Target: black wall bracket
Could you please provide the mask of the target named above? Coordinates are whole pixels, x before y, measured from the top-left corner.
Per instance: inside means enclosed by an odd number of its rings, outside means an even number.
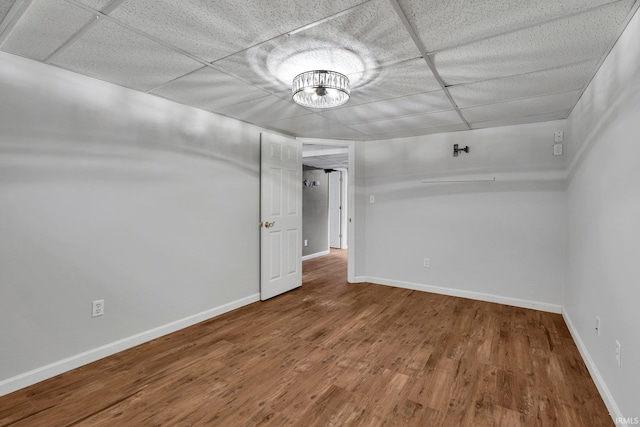
[[[459,148],[459,146],[458,144],[454,144],[453,149],[453,156],[458,158],[459,152],[464,152],[469,153],[469,146],[465,146],[464,148]]]

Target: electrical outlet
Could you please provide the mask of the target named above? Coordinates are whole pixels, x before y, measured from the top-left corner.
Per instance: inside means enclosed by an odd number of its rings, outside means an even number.
[[[554,144],[553,147],[553,155],[556,156],[561,156],[563,153],[563,145],[561,144]]]
[[[101,316],[104,314],[104,299],[100,299],[102,300],[96,300],[92,302],[92,317],[96,317]]]
[[[621,345],[619,341],[617,339],[616,342],[616,347],[615,351],[616,359],[618,367],[621,367]]]
[[[370,195],[369,203],[371,204],[375,203],[375,197],[374,195]]]
[[[430,268],[430,259],[428,258],[424,258],[424,260],[423,264],[424,268]]]
[[[595,326],[596,335],[599,336],[600,336],[600,319],[597,315],[596,317]]]

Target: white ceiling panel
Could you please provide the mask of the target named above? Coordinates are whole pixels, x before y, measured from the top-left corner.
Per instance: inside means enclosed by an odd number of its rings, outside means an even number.
[[[426,128],[412,129],[392,132],[372,135],[367,138],[369,140],[383,140],[399,138],[403,138],[415,136],[462,131],[468,130],[467,126],[463,124],[456,124],[452,125],[445,125]]]
[[[333,127],[331,128],[321,129],[305,132],[305,137],[312,138],[334,139],[345,140],[361,140],[365,139],[365,135],[352,129],[348,127]]]
[[[449,88],[450,93],[459,107],[467,107],[500,102],[522,98],[531,97],[559,92],[563,92],[580,89],[588,82],[598,64],[597,60],[591,60],[547,70],[463,85],[454,86]]]
[[[593,11],[541,25],[438,53],[432,57],[441,76],[448,85],[485,80],[552,68],[592,59],[599,59],[618,36],[620,28],[633,5],[634,0],[624,0]]]
[[[364,0],[340,0],[313,2],[312,8],[303,2],[261,2],[253,0],[218,0],[214,1],[188,0],[127,0],[114,10],[110,15],[176,47],[185,50],[207,61],[212,61],[265,41],[336,13],[362,2]]]
[[[306,115],[310,113],[310,111],[288,100],[285,100],[273,95],[268,95],[264,97],[250,101],[223,107],[216,108],[215,112],[235,118],[253,123],[266,123],[284,118],[296,117]]]
[[[113,3],[122,0],[76,0],[80,3],[90,7],[98,11],[102,11],[108,6]]]
[[[481,122],[506,118],[540,114],[547,112],[568,111],[577,101],[581,93],[579,90],[570,92],[560,93],[494,104],[465,108],[460,110],[468,122]]]
[[[420,54],[399,18],[387,0],[372,0],[351,12],[291,35],[275,39],[216,62],[216,66],[228,73],[239,76],[257,86],[273,92],[283,91],[290,88],[292,80],[297,74],[314,69],[326,69],[336,71],[350,76],[352,87],[366,86],[375,82],[381,68],[418,57]]]
[[[329,110],[321,114],[345,125],[351,125],[389,119],[396,117],[407,116],[447,110],[451,110],[452,106],[444,91],[436,91],[382,101],[336,109]]]
[[[60,54],[56,55],[52,63],[74,71],[124,86],[144,91],[157,87],[179,76],[183,75],[201,67],[200,63],[167,48],[136,33],[107,20],[103,19],[85,35]]]
[[[19,55],[43,61],[48,58],[51,54],[73,36],[76,32],[95,19],[93,14],[64,2],[45,0],[35,0],[29,6],[5,41],[2,47],[5,51]]]
[[[429,52],[450,48],[482,38],[516,30],[523,27],[542,23],[560,17],[616,1],[617,0],[556,0],[534,1],[510,0],[476,1],[468,0],[464,1],[444,2],[440,0],[398,0],[412,26]]]
[[[566,118],[569,111],[567,110],[553,112],[508,118],[475,123],[471,125],[472,129],[492,128],[495,127],[508,126],[521,124],[534,123],[557,120]]]
[[[218,108],[263,97],[267,94],[259,89],[249,86],[244,83],[210,67],[206,66],[201,69],[172,81],[165,85],[151,91],[151,92],[175,101],[207,110],[214,110]]]
[[[352,99],[348,102],[353,105],[378,101],[437,90],[441,88],[427,64],[422,58],[408,61],[368,72],[366,77],[361,73],[349,75],[350,79],[356,83],[352,88]]]
[[[430,127],[443,126],[457,124],[461,124],[462,122],[458,114],[454,111],[446,111],[442,112],[404,117],[350,126],[352,128],[365,134],[372,135],[418,129],[425,129]]]
[[[2,22],[7,15],[11,8],[15,2],[15,0],[0,0],[0,23],[3,23]]]
[[[311,113],[311,114],[278,120],[272,120],[262,124],[264,125],[291,134],[297,134],[303,132],[321,129],[326,129],[337,126],[342,126],[320,115]]]

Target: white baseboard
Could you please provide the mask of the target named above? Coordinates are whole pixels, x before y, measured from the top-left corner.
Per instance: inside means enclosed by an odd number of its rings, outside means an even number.
[[[352,281],[348,282],[351,283],[363,283],[368,282],[368,277],[364,276],[355,276]]]
[[[330,254],[330,250],[325,250],[327,251],[323,251],[312,254],[307,255],[302,257],[302,261],[303,261]]]
[[[184,318],[120,340],[87,351],[1,381],[0,382],[0,396],[2,396],[87,364],[130,348],[190,326],[260,300],[260,294],[258,293]]]
[[[555,304],[500,296],[457,289],[441,287],[423,284],[373,277],[366,277],[364,281],[377,284],[415,290],[458,297],[490,302],[519,307],[560,314],[563,306]]]
[[[626,427],[628,423],[623,423],[615,420],[622,420],[623,416],[613,397],[588,351],[569,315],[564,306],[562,310],[562,315],[575,343],[600,394],[610,414],[616,425]]]

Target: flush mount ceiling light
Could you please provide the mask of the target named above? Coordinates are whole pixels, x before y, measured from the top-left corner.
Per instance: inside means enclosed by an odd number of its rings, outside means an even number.
[[[350,96],[350,80],[344,75],[335,71],[317,70],[304,72],[298,75],[293,79],[292,90],[293,96],[293,101],[302,106],[313,108],[330,108],[342,105],[348,101]]]

